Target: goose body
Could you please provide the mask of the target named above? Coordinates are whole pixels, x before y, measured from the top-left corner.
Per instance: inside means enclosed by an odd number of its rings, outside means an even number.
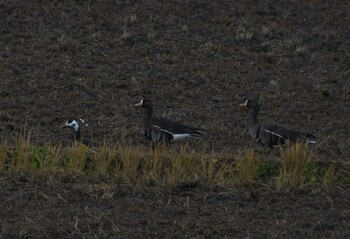
[[[181,140],[188,138],[194,138],[201,139],[203,135],[198,131],[203,129],[186,126],[170,119],[159,117],[153,117],[152,112],[153,114],[153,105],[151,101],[147,99],[143,99],[138,103],[134,106],[145,108],[144,116],[141,120],[141,126],[144,131],[145,137],[152,141],[153,146],[157,146],[159,144],[164,144],[168,145],[169,143]]]
[[[79,142],[89,147],[98,147],[99,145],[98,143],[88,138],[81,138],[81,133],[80,126],[77,120],[71,119],[70,119],[66,121],[65,124],[61,126],[61,130],[63,128],[71,128],[73,131],[72,138],[72,142]]]
[[[289,143],[294,143],[300,141],[304,141],[312,144],[316,143],[316,137],[311,134],[292,129],[278,123],[272,122],[258,122],[257,119],[259,111],[259,105],[255,100],[249,99],[244,104],[239,105],[251,109],[251,113],[248,122],[247,126],[249,133],[254,141],[263,146],[272,147],[279,145],[283,145]]]

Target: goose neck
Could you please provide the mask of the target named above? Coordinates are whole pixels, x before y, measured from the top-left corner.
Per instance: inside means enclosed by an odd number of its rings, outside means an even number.
[[[256,123],[257,121],[259,110],[259,108],[255,108],[251,111],[250,116],[250,117],[249,121],[253,123]]]
[[[150,124],[152,116],[153,110],[152,108],[146,108],[145,112],[144,110],[143,120],[144,126],[146,126]]]
[[[80,140],[81,137],[80,128],[78,128],[77,131],[74,132],[74,136],[73,136],[75,140]]]

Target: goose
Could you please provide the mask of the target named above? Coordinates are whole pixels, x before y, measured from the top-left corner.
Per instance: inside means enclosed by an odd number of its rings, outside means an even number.
[[[99,145],[98,143],[93,141],[93,140],[86,138],[81,139],[81,133],[80,126],[77,120],[73,119],[69,119],[60,127],[61,129],[66,128],[70,128],[73,130],[72,139],[73,142],[79,142],[89,147],[98,147]],[[85,122],[83,120],[79,120],[83,123]]]
[[[311,144],[316,144],[316,138],[314,135],[287,128],[283,125],[273,122],[263,122],[259,123],[257,120],[259,111],[259,105],[254,99],[249,99],[238,106],[243,107],[248,107],[251,111],[250,117],[248,121],[247,127],[250,135],[258,144],[272,148],[272,147],[289,143],[293,143],[301,141],[304,141]]]
[[[135,107],[140,107],[145,108],[144,114],[141,120],[141,126],[147,139],[152,140],[152,147],[155,148],[158,144],[162,144],[169,145],[170,143],[188,138],[202,139],[203,135],[198,131],[205,131],[199,128],[195,128],[183,125],[170,119],[159,117],[152,117],[153,109],[153,105],[150,99],[142,99],[139,103],[135,104]]]

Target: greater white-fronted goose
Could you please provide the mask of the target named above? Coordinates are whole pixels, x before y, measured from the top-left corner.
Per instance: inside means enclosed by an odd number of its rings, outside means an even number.
[[[254,99],[249,99],[244,103],[238,106],[250,108],[251,112],[250,117],[248,121],[247,127],[250,135],[256,142],[263,146],[274,147],[272,146],[282,145],[290,142],[294,143],[300,141],[304,141],[312,144],[316,143],[316,137],[311,134],[301,132],[296,130],[290,129],[280,124],[273,122],[264,122],[260,123],[257,121],[259,110],[259,105]]]
[[[79,142],[89,147],[98,147],[99,145],[98,143],[88,138],[81,138],[81,133],[80,126],[77,120],[71,119],[69,119],[60,127],[61,129],[66,128],[71,128],[73,131],[72,138],[72,142]],[[83,123],[83,120],[80,121]]]
[[[141,126],[144,131],[144,136],[152,141],[152,146],[156,148],[158,144],[163,144],[167,145],[172,142],[178,141],[187,138],[195,138],[200,139],[204,136],[198,131],[203,129],[198,128],[194,128],[186,126],[172,120],[166,118],[156,117],[152,117],[153,109],[153,105],[151,101],[147,99],[142,99],[139,103],[135,104],[136,107],[140,107],[145,108],[144,114],[141,120]]]

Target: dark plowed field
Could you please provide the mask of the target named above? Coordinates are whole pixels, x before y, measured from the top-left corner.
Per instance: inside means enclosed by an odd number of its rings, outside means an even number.
[[[244,129],[247,111],[237,106],[247,98],[256,98],[262,101],[261,119],[271,119],[316,134],[319,144],[313,147],[314,157],[325,161],[338,160],[349,162],[350,152],[350,10],[348,2],[343,0],[277,1],[152,1],[28,1],[6,0],[0,3],[0,112],[7,112],[16,131],[9,133],[5,122],[0,122],[0,138],[12,135],[25,125],[32,133],[32,140],[37,144],[67,142],[67,132],[57,129],[68,118],[84,118],[89,124],[87,133],[99,140],[108,139],[114,142],[122,135],[136,144],[149,145],[139,132],[138,121],[141,112],[133,107],[134,103],[146,96],[154,101],[156,113],[207,130],[203,143],[219,151],[224,149],[233,152],[254,145]],[[139,189],[104,187],[96,189],[90,185],[45,184],[28,180],[17,180],[2,179],[0,192],[1,236],[5,238],[110,238],[114,236],[135,238],[154,237],[188,238],[192,237],[281,238],[341,238],[350,237],[349,193],[339,192],[333,195],[322,193],[298,193],[292,194],[252,192],[246,189],[227,191],[223,189],[211,190],[205,188],[153,190],[143,191]],[[202,142],[189,141],[200,149]]]
[[[349,224],[350,218],[350,209],[349,196],[342,192],[330,195],[325,193],[296,193],[290,194],[244,189],[227,190],[218,188],[199,188],[176,187],[171,189],[159,190],[122,187],[114,187],[103,185],[68,184],[60,185],[38,182],[29,182],[22,178],[1,183],[0,194],[1,237],[6,238],[154,238],[225,238],[292,238],[349,238],[350,234]]]

